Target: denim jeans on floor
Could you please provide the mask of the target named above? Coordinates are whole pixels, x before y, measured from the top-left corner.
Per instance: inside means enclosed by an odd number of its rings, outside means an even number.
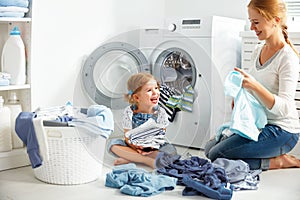
[[[268,124],[265,128],[263,128],[260,134],[257,142],[252,140],[247,139],[236,134],[233,135],[226,139],[216,143],[215,139],[208,141],[205,147],[205,154],[212,162],[218,158],[237,159],[241,159],[249,164],[250,169],[256,169],[269,170],[270,158],[278,156],[287,153],[292,150],[297,143],[299,136],[299,134],[290,133],[284,130],[277,126]]]

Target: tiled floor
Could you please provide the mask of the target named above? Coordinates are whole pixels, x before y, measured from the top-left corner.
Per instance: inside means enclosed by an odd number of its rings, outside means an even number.
[[[122,194],[117,189],[109,188],[104,186],[105,174],[111,171],[113,159],[110,155],[106,155],[104,168],[103,168],[101,177],[97,180],[91,183],[72,186],[66,186],[47,184],[40,181],[35,178],[31,167],[24,167],[0,172],[0,200],[36,200],[40,199],[47,200],[61,199],[68,200],[81,200],[120,199],[124,200],[129,199],[142,199]],[[259,189],[254,191],[235,191],[232,199],[237,200],[289,200],[300,200],[300,169],[296,169],[274,170],[263,172],[260,176],[261,181],[260,182]],[[183,197],[181,193],[184,187],[178,186],[174,190],[164,192],[158,195],[147,197],[147,199],[172,200],[183,199],[207,199],[209,198],[197,196]],[[182,148],[180,153],[184,154],[188,152],[194,155],[203,156],[202,152],[197,150],[183,149]],[[300,156],[297,153],[296,156]]]

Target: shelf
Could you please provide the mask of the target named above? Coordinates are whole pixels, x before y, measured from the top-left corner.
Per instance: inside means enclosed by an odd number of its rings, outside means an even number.
[[[0,91],[15,90],[24,89],[28,89],[30,88],[30,84],[27,84],[23,85],[14,85],[4,86],[0,86]]]
[[[0,17],[0,23],[3,22],[30,22],[31,20],[32,19],[27,17],[21,18],[7,17]]]

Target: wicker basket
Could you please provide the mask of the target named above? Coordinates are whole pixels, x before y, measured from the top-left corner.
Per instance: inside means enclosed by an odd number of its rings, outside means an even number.
[[[41,120],[34,120],[34,126],[36,131],[44,131],[45,136],[47,137],[48,153],[49,160],[44,160],[41,166],[33,169],[36,178],[46,183],[66,185],[81,184],[95,181],[101,175],[106,142],[106,139],[100,135],[91,134],[82,132],[85,131],[74,127],[49,127],[43,126]],[[97,155],[90,152],[90,147],[94,148],[97,147]]]

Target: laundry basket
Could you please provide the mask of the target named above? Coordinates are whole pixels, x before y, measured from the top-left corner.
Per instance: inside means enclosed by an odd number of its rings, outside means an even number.
[[[45,139],[47,157],[43,159],[42,165],[33,169],[36,178],[46,183],[66,185],[81,184],[94,181],[101,175],[106,142],[106,140],[103,136],[89,133],[85,129],[81,128],[64,126],[44,126],[42,119],[38,118],[33,120],[34,128],[37,134],[38,140]],[[97,153],[91,150],[93,149],[97,149]]]

